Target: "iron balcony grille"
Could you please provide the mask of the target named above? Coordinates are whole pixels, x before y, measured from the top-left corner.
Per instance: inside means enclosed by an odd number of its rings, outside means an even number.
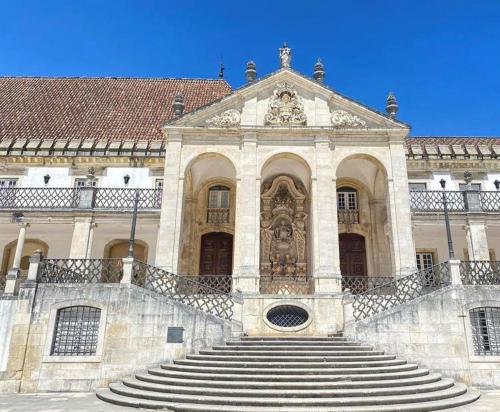
[[[465,285],[500,285],[500,261],[462,261],[460,264],[460,272],[462,283]]]
[[[472,331],[473,346],[475,355],[486,356],[496,356],[500,355],[500,307],[481,307],[479,308],[475,308],[469,311]]]
[[[412,211],[423,212],[443,212],[443,193],[446,199],[449,212],[466,212],[465,192],[461,191],[410,191],[410,206]]]
[[[0,294],[3,294],[6,284],[6,275],[0,273]]]
[[[223,292],[224,293],[231,293],[232,289],[232,275],[200,275],[196,276],[188,276],[188,278],[212,289],[215,289]]]
[[[359,210],[357,209],[340,209],[337,211],[338,217],[338,223],[341,224],[358,224],[359,222]]]
[[[229,223],[229,208],[208,208],[207,213],[207,223],[218,224]]]
[[[395,279],[392,281],[381,285],[354,296],[353,305],[353,315],[356,320],[361,320],[373,316],[390,308],[410,301],[429,293],[444,287],[451,283],[450,270],[448,262],[445,262],[404,277]]]
[[[392,281],[394,278],[391,276],[360,276],[342,275],[341,284],[342,282],[342,291],[349,289],[352,294],[358,294],[385,284]]]
[[[479,191],[479,198],[481,210],[485,212],[500,212],[500,191]]]
[[[133,210],[136,194],[139,193],[138,210],[142,211],[157,210],[161,209],[162,189],[143,189],[109,188],[80,187],[76,188],[24,188],[9,187],[0,189],[0,210],[67,210],[82,209],[105,210]]]
[[[161,294],[179,302],[226,320],[231,320],[233,315],[234,300],[232,294],[219,289],[212,288],[204,284],[192,280],[190,276],[179,276],[158,268],[139,261],[134,261],[133,266],[132,283]]]
[[[122,277],[123,269],[123,264],[122,259],[43,259],[40,265],[38,276],[38,281],[42,283],[119,283]]]
[[[55,330],[51,350],[51,355],[66,356],[84,356],[95,355],[97,350],[98,335],[101,310],[98,308],[86,306],[73,306],[59,309],[57,313]]]

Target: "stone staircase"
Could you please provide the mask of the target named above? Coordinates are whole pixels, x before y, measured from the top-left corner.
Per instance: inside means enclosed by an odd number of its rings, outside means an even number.
[[[119,405],[151,409],[164,409],[173,411],[236,412],[252,411],[259,412],[284,411],[288,412],[343,411],[430,411],[460,406],[475,401],[479,396],[479,392],[460,384],[400,359],[336,335],[332,337],[243,337],[238,340],[227,341],[225,346],[217,346],[209,350],[202,350],[196,355],[188,355],[185,360],[180,360],[141,372],[119,383],[112,383],[108,389],[98,390],[97,395],[100,399]]]

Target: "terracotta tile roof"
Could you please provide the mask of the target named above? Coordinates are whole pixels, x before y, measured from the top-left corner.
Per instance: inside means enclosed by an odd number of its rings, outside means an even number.
[[[173,116],[172,103],[175,93],[182,92],[185,98],[185,113],[225,96],[231,92],[231,88],[225,80],[153,78],[54,78],[32,77],[0,77],[0,141],[6,139],[65,139],[158,140],[162,138],[160,126]]]
[[[500,137],[471,136],[411,136],[406,139],[407,144],[440,145],[478,145],[478,144],[490,146],[493,145],[500,145]]]

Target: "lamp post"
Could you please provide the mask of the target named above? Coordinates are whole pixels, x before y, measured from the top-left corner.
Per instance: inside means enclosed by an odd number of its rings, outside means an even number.
[[[454,254],[453,243],[452,241],[450,225],[448,211],[448,206],[445,189],[446,183],[445,179],[441,179],[440,184],[443,190],[442,197],[445,221],[447,236],[448,244],[449,258],[450,260],[455,258]]]
[[[499,190],[500,188],[500,180],[496,179],[494,182],[494,183],[496,190]]]
[[[134,203],[132,219],[130,235],[128,245],[128,253],[127,257],[133,258],[133,254],[135,237],[136,226],[139,197],[139,188],[135,188]],[[125,175],[124,180],[125,186],[128,186],[130,179],[130,175]]]

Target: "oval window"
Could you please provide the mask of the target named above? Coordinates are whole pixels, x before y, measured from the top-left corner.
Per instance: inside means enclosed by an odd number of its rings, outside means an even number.
[[[282,305],[274,307],[267,312],[267,320],[274,325],[284,328],[291,328],[299,326],[307,322],[309,316],[308,312],[304,309],[300,307],[292,305]]]

